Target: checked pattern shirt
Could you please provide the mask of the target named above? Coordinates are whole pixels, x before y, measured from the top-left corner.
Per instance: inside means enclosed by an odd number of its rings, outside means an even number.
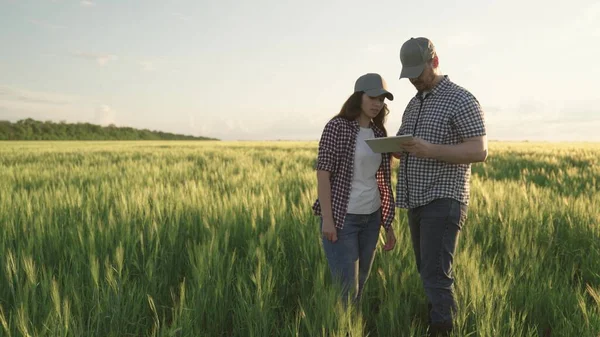
[[[435,144],[458,144],[467,138],[486,135],[484,114],[476,98],[465,89],[451,82],[448,77],[444,76],[443,80],[424,97],[421,92],[411,99],[406,108],[402,118],[402,123],[397,135],[410,134]],[[453,198],[466,205],[469,203],[469,184],[471,172],[471,164],[451,164],[429,158],[419,158],[406,152],[401,155],[396,190],[396,206],[400,208],[415,208],[426,204],[438,198]]]
[[[334,223],[337,228],[342,229],[347,211],[353,175],[356,141],[360,128],[358,122],[336,117],[329,121],[324,128],[319,144],[316,170],[322,170],[331,172],[330,180],[331,186],[331,200]],[[380,192],[382,209],[382,225],[386,231],[390,228],[395,215],[394,200],[391,184],[390,154],[383,153],[381,164],[376,174],[376,178]],[[320,203],[317,198],[312,207],[315,215],[322,216]],[[371,123],[375,137],[382,137],[386,136],[384,131]]]

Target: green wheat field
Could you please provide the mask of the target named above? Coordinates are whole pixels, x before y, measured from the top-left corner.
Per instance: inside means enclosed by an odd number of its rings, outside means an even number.
[[[316,196],[316,142],[139,142],[0,142],[0,336],[347,336],[425,336],[427,327],[426,299],[417,274],[404,211],[399,210],[394,225],[399,240],[393,252],[384,252],[380,243],[360,311],[343,312],[336,299],[320,242],[318,220],[310,211]],[[600,144],[552,144],[491,142],[488,161],[473,165],[471,208],[457,248],[455,272],[459,309],[454,336],[532,336],[597,337],[600,330]]]

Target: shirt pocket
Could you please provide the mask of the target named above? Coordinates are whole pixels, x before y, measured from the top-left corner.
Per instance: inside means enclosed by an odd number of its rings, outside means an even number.
[[[401,126],[397,135],[409,134],[413,134],[414,135],[415,130],[415,126],[418,122],[418,119],[417,121],[419,110],[418,112],[418,107],[412,107],[412,109],[408,110],[403,117],[403,120]],[[418,130],[415,131],[418,132]]]
[[[450,125],[446,114],[442,115],[438,114],[424,114],[419,122],[419,125],[417,129],[417,136],[421,137],[427,141],[436,144],[441,144],[446,143],[450,134]]]

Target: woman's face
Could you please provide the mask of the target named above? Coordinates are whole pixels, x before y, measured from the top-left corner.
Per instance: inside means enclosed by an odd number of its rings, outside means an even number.
[[[371,119],[375,118],[381,111],[384,105],[384,101],[385,97],[383,95],[376,97],[371,97],[364,93],[363,92],[362,98],[361,109],[364,114]]]

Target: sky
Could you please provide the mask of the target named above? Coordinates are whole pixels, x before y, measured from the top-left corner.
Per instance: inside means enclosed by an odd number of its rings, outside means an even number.
[[[381,73],[395,99],[387,103],[390,111],[386,124],[389,133],[397,133],[404,109],[415,90],[407,79],[398,79],[401,67],[399,52],[402,43],[412,37],[427,36],[436,46],[442,73],[474,94],[484,110],[488,136],[490,140],[600,141],[600,21],[600,0],[545,1],[531,0],[405,1],[305,0],[301,1],[263,0],[179,1],[125,0],[0,0],[0,120],[32,119],[116,125],[231,140],[318,140],[324,126],[352,93],[355,80],[365,72]]]

